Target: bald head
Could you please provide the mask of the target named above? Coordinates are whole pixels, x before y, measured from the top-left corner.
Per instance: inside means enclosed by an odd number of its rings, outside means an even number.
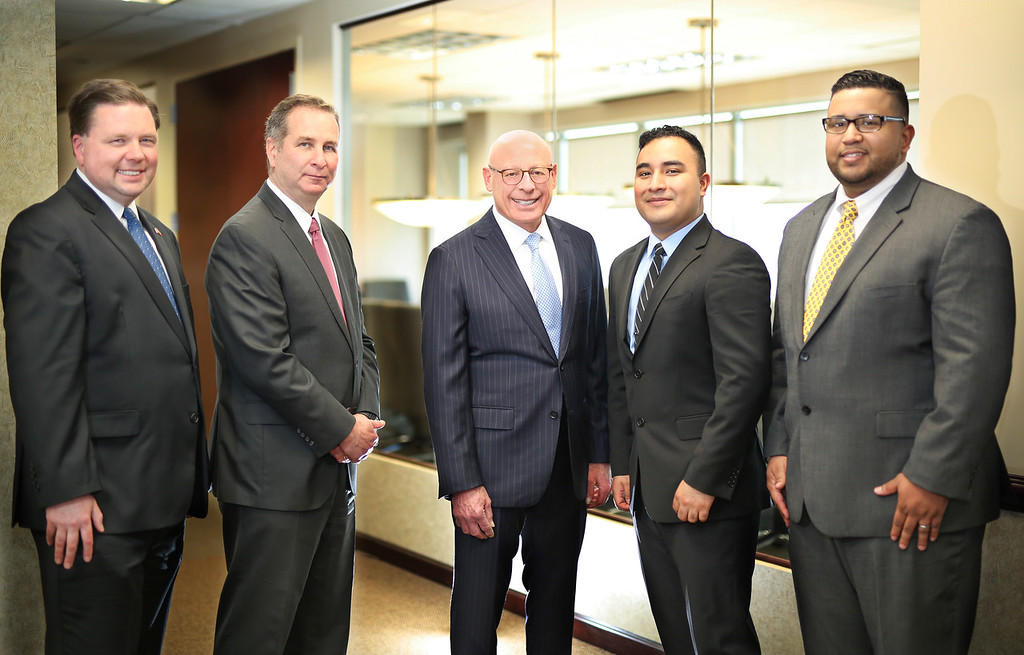
[[[523,130],[515,130],[501,135],[493,143],[489,151],[488,164],[482,171],[486,189],[492,193],[496,209],[500,215],[531,232],[536,230],[552,199],[558,167],[553,162],[550,147],[538,134]],[[502,170],[506,173],[508,178],[515,179],[515,173],[523,172],[517,182],[510,184],[503,177]]]

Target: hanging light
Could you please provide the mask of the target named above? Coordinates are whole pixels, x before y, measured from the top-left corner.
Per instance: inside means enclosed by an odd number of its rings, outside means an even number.
[[[433,37],[432,60],[432,74],[420,76],[421,80],[428,83],[428,113],[427,196],[422,198],[378,200],[374,204],[374,208],[388,218],[404,225],[423,228],[436,227],[454,228],[463,226],[481,215],[489,207],[490,199],[475,200],[458,198],[438,198],[436,191],[437,111],[438,105],[437,85],[440,79],[438,72],[438,49],[437,4],[432,6],[432,31]]]

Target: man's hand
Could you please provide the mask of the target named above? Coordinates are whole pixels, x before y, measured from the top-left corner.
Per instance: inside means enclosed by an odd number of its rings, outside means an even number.
[[[47,523],[46,532],[46,543],[54,548],[54,561],[66,569],[72,569],[80,541],[82,548],[82,561],[91,562],[94,542],[93,529],[102,533],[104,529],[103,522],[103,515],[93,495],[89,494],[53,506],[47,507],[45,513]]]
[[[777,507],[787,527],[790,527],[790,516],[785,497],[786,478],[788,463],[788,456],[774,456],[769,459],[767,467],[767,488],[774,503]]]
[[[452,495],[451,501],[453,517],[456,524],[465,534],[482,540],[494,537],[494,526],[491,500],[484,486],[480,486],[459,492]]]
[[[621,510],[629,511],[631,499],[630,486],[630,475],[620,475],[612,477],[612,493],[615,504]]]
[[[892,541],[899,541],[899,548],[903,550],[907,549],[913,536],[914,530],[918,531],[917,542],[917,549],[925,552],[929,541],[935,542],[939,535],[940,528],[948,502],[947,497],[931,492],[913,483],[902,472],[894,478],[873,490],[878,496],[888,496],[896,492],[898,499],[890,534]]]
[[[695,489],[683,480],[678,486],[673,498],[673,509],[681,521],[692,523],[706,522],[715,497]]]
[[[383,420],[372,420],[363,414],[355,413],[355,424],[349,434],[343,441],[330,451],[330,455],[340,463],[360,462],[367,458],[378,443],[376,431],[384,427],[385,423]]]
[[[590,463],[588,471],[587,507],[590,509],[603,505],[607,499],[611,490],[611,482],[610,465],[607,463]]]

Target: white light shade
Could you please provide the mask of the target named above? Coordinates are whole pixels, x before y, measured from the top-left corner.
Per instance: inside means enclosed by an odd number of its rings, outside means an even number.
[[[420,198],[422,199],[385,200],[374,202],[374,208],[388,218],[404,225],[415,227],[441,227],[464,226],[487,210],[491,202],[490,198],[476,200],[451,198]]]

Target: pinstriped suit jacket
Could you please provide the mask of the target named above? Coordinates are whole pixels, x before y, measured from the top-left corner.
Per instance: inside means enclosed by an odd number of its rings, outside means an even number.
[[[538,503],[547,485],[555,455],[563,406],[567,421],[575,492],[578,499],[584,499],[589,462],[608,462],[608,435],[606,413],[606,322],[603,285],[595,244],[589,233],[548,216],[547,220],[559,259],[563,285],[561,353],[554,352],[531,294],[491,210],[481,220],[434,249],[428,258],[422,295],[424,382],[426,406],[439,475],[439,496],[448,497],[457,492],[483,485],[497,507],[525,507]]]

